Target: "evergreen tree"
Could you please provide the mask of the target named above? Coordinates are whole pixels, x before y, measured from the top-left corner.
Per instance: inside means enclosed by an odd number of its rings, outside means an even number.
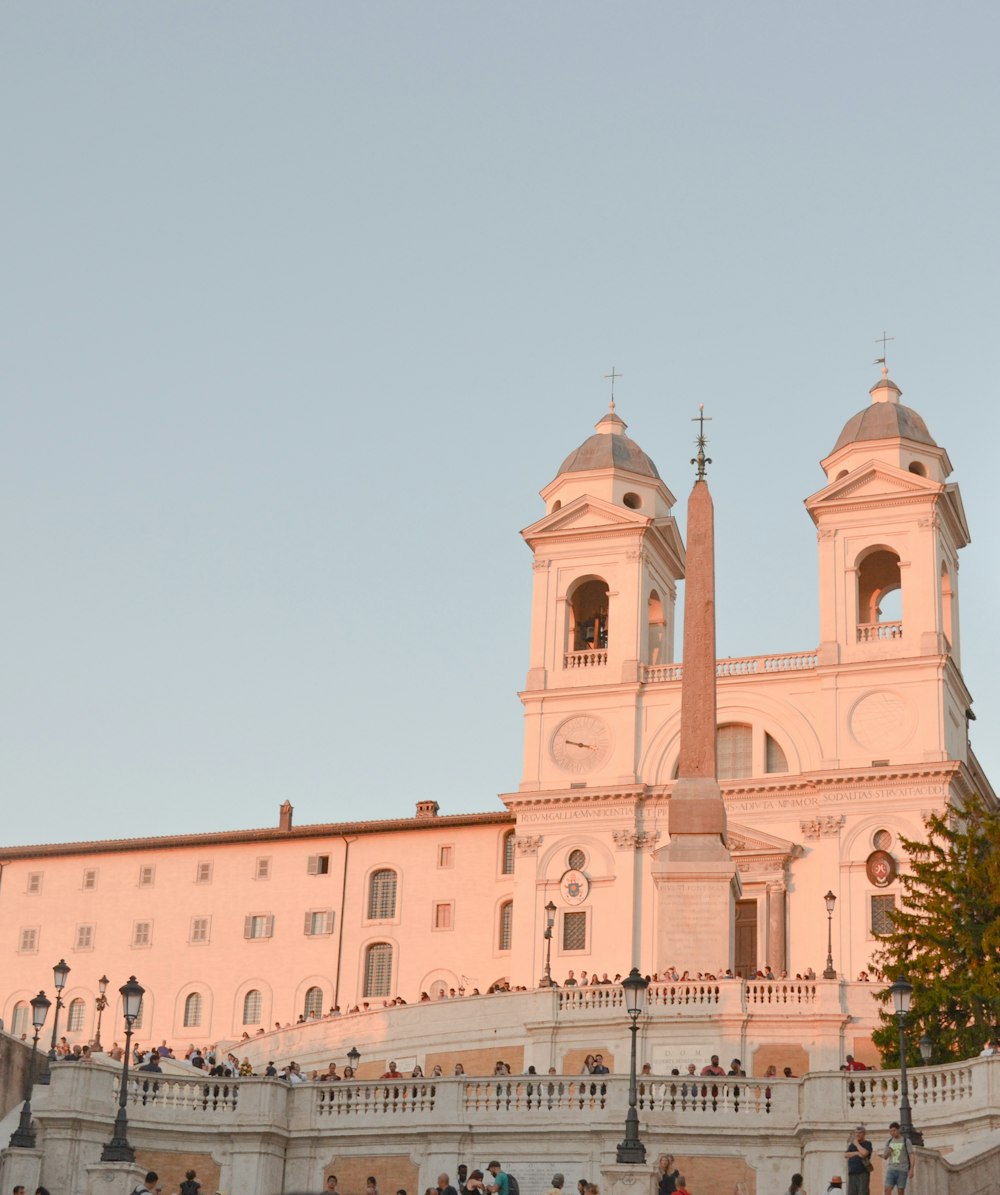
[[[890,915],[895,929],[886,936],[874,960],[889,982],[904,976],[914,987],[907,1027],[908,1062],[919,1062],[918,1042],[924,1032],[932,1042],[935,1061],[974,1057],[987,1039],[997,1036],[1000,1012],[1000,814],[975,795],[961,807],[949,804],[944,813],[926,817],[927,841],[900,839],[910,858],[911,874],[901,875],[902,905]],[[899,1065],[898,1025],[888,988],[879,996],[886,1006],[880,1013],[883,1025],[872,1035],[886,1065]]]

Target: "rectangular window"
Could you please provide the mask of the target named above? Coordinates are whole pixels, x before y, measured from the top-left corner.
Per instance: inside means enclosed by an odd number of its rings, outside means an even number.
[[[503,952],[510,951],[512,946],[513,901],[506,901],[500,906],[497,943],[498,951]]]
[[[324,875],[329,874],[330,866],[330,855],[315,855],[308,858],[307,871],[309,875]]]
[[[452,868],[454,864],[454,847],[450,844],[438,846],[438,859],[437,864],[438,868]]]
[[[37,927],[21,928],[19,942],[19,953],[37,953],[38,945],[39,932]]]
[[[137,921],[133,923],[132,944],[133,947],[147,947],[151,945],[152,937],[152,921]]]
[[[212,878],[213,866],[212,861],[199,861],[197,865],[195,882],[201,884],[211,883]]]
[[[248,940],[270,939],[273,935],[274,916],[269,914],[259,914],[257,915],[247,915],[245,918],[244,937]]]
[[[98,876],[97,869],[92,868],[83,870],[82,885],[83,891],[93,891],[97,889],[97,880]]]
[[[892,933],[894,928],[890,916],[896,906],[896,899],[894,895],[871,895],[871,934],[878,936]]]
[[[81,951],[92,950],[94,945],[94,924],[86,924],[76,926],[75,945],[74,949]]]
[[[433,928],[436,930],[452,930],[454,926],[454,902],[436,902],[433,907]]]
[[[257,857],[255,865],[255,871],[254,878],[257,880],[269,880],[271,872],[271,857]]]
[[[155,876],[155,865],[142,865],[139,870],[138,887],[153,887]]]
[[[210,917],[204,916],[191,918],[189,940],[190,944],[208,943],[210,939],[210,925],[211,921]]]
[[[587,914],[583,911],[576,912],[564,912],[562,916],[562,948],[563,952],[578,951],[586,950],[587,924]]]
[[[310,910],[305,914],[304,933],[308,936],[321,936],[333,934],[334,920],[333,910],[324,909],[322,910]]]
[[[40,894],[42,890],[42,886],[43,872],[32,872],[27,874],[27,883],[26,890],[28,894]]]

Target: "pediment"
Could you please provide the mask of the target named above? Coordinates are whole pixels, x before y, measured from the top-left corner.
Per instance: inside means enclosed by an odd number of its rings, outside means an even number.
[[[612,528],[621,529],[632,527],[638,530],[644,529],[651,521],[650,517],[589,495],[582,495],[556,511],[552,512],[522,531],[522,536],[529,541],[535,537]]]
[[[809,497],[806,501],[807,507],[832,502],[863,499],[869,497],[898,497],[909,494],[915,497],[932,497],[942,490],[940,483],[882,462],[869,461],[852,470],[848,475],[835,481]]]
[[[752,854],[780,855],[794,858],[802,851],[798,844],[729,820],[726,835],[726,844],[731,853]]]

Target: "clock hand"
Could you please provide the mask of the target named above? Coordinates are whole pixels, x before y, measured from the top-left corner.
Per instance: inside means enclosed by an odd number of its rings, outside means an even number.
[[[563,740],[567,745],[571,745],[582,748],[592,750],[596,750],[597,746],[571,740]]]

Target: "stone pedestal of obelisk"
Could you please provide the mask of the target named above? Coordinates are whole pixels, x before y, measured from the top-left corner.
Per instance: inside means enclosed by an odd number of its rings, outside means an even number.
[[[726,814],[717,777],[716,750],[716,689],[713,502],[704,475],[704,437],[699,437],[698,477],[688,503],[680,757],[678,775],[668,808],[669,844],[655,854],[652,871],[657,890],[657,926],[656,969],[661,972],[673,965],[680,971],[719,973],[719,968],[733,967],[735,901],[741,890],[736,869],[726,845]]]

